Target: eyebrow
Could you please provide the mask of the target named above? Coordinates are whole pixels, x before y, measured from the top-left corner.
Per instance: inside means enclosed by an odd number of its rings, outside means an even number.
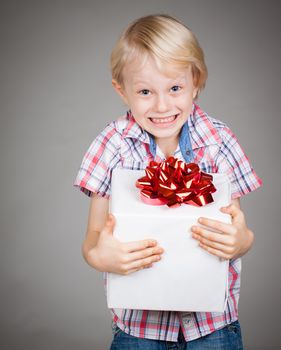
[[[178,76],[180,77],[170,79],[167,83],[168,84],[170,84],[182,82],[185,80],[185,76]],[[150,84],[150,81],[136,80],[137,81],[133,81],[133,85],[144,84]]]

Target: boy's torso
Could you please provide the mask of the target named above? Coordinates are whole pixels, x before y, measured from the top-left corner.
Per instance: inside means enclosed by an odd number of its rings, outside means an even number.
[[[235,136],[225,124],[209,116],[194,103],[192,113],[182,129],[178,147],[173,155],[181,160],[194,162],[199,165],[202,171],[212,173],[224,173],[228,175],[231,183],[233,199],[249,193],[261,185],[261,181],[254,172],[244,152],[240,146]],[[111,171],[116,167],[136,170],[145,168],[151,160],[164,160],[165,156],[146,131],[140,128],[129,111],[126,115],[111,123],[98,135],[86,153],[79,171],[75,184],[90,197],[94,192],[101,196],[110,198]],[[208,334],[233,322],[238,319],[238,305],[240,290],[241,259],[230,260],[228,278],[229,292],[226,309],[223,313],[192,313],[139,310],[112,310],[112,318],[121,330],[137,337],[170,341],[177,341],[179,330],[181,326],[186,340],[192,340]],[[106,283],[106,272],[104,275]]]

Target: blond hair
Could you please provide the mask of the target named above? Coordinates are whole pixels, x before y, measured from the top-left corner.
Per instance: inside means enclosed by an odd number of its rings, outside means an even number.
[[[149,55],[154,58],[159,68],[166,71],[167,66],[174,66],[178,68],[184,68],[191,67],[195,87],[200,91],[204,88],[207,77],[207,68],[204,59],[204,54],[195,36],[191,30],[174,17],[167,15],[162,14],[158,15],[151,15],[140,18],[132,22],[120,37],[112,51],[111,56],[111,66],[112,78],[123,87],[123,71],[126,64],[130,61],[140,56]]]

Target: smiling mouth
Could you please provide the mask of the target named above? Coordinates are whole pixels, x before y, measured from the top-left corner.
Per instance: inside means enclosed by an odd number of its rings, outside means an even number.
[[[171,123],[177,118],[179,114],[175,114],[175,115],[167,117],[161,118],[148,118],[155,124],[160,124]]]

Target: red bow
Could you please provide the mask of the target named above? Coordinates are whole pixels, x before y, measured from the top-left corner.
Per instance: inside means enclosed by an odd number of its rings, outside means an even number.
[[[166,204],[170,207],[175,207],[179,206],[183,203],[198,206],[203,206],[214,201],[211,193],[217,191],[212,182],[213,178],[212,175],[202,172],[197,164],[193,163],[187,164],[180,160],[170,156],[166,161],[160,162],[151,161],[145,170],[146,175],[136,181],[136,187],[141,188],[141,198],[144,203],[154,205],[162,205]]]

